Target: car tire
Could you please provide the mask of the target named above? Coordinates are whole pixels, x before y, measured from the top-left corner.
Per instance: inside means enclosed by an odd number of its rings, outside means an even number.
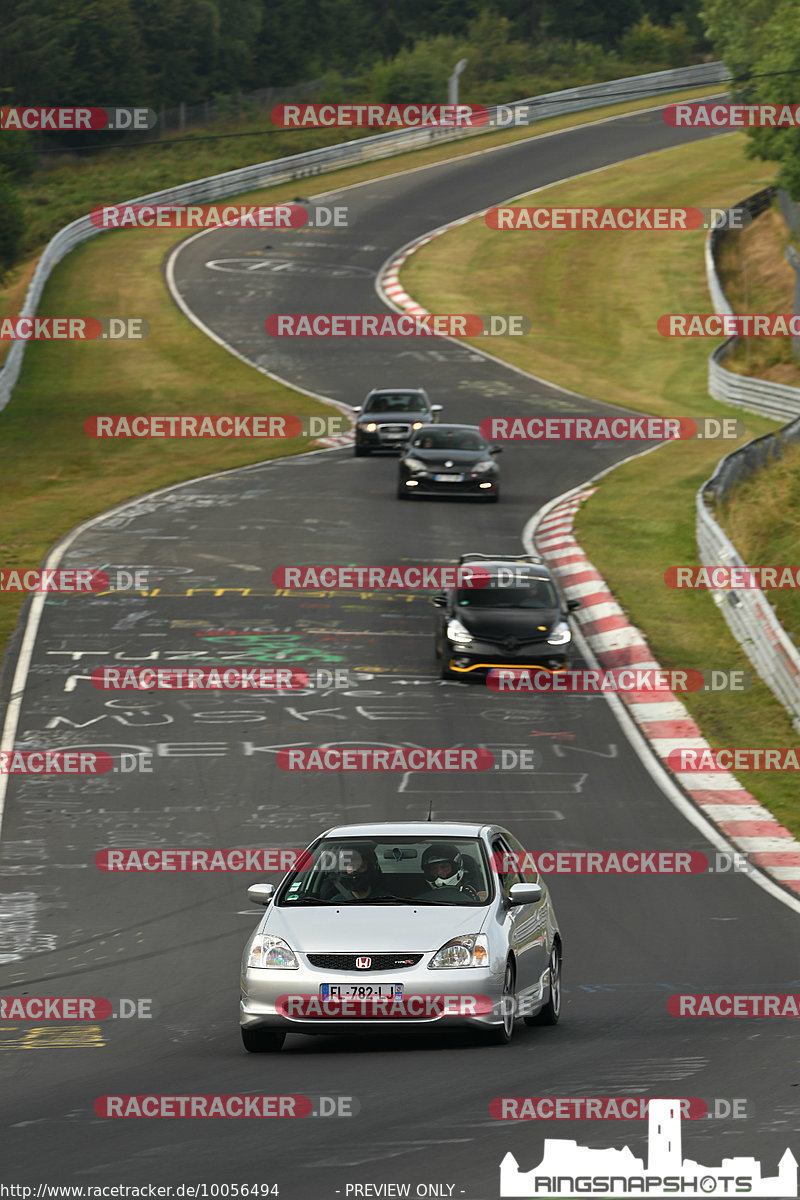
[[[241,1036],[245,1050],[251,1053],[261,1053],[278,1052],[282,1049],[286,1036],[285,1032],[261,1029],[248,1029],[241,1026]]]
[[[451,671],[447,664],[447,657],[441,656],[440,676],[442,680],[448,680],[452,681],[461,679],[462,678],[461,674]]]
[[[396,496],[398,500],[406,500],[410,498],[408,493],[402,486],[397,488]]]
[[[555,1025],[559,1023],[561,1007],[561,956],[559,944],[555,943],[551,951],[550,960],[551,985],[550,994],[547,1004],[534,1016],[524,1018],[526,1025]]]
[[[499,492],[488,496],[485,501],[487,503],[497,503],[499,500]]]
[[[492,1028],[488,1036],[489,1043],[497,1045],[504,1045],[510,1042],[514,1033],[516,1009],[515,1000],[515,970],[513,962],[509,959],[506,964],[502,993],[504,1010],[503,1015],[503,1020],[500,1026]]]
[[[359,457],[368,456],[370,452],[369,448],[356,444],[354,446],[354,456]]]

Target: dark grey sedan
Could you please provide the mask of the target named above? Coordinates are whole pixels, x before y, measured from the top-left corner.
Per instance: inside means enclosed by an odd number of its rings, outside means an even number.
[[[415,431],[400,461],[397,486],[397,499],[406,499],[422,495],[442,495],[479,498],[491,503],[499,499],[499,468],[494,457],[501,452],[501,447],[493,446],[483,438],[476,426],[449,424],[423,425]]]

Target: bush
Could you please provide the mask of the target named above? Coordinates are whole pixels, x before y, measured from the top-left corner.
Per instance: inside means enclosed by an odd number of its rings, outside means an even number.
[[[25,227],[23,202],[14,189],[11,177],[8,172],[0,167],[0,212],[2,216],[0,223],[0,282],[16,261]]]

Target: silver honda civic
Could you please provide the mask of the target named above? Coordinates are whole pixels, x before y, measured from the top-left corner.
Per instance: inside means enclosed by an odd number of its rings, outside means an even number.
[[[288,1032],[311,1034],[428,1026],[471,1027],[500,1045],[509,1041],[518,1015],[528,1024],[557,1024],[561,1005],[561,937],[548,889],[536,871],[525,870],[524,849],[508,830],[494,824],[394,822],[338,826],[319,836],[277,887],[259,883],[248,888],[249,899],[267,909],[244,949],[241,973],[240,1025],[245,1048],[252,1052],[279,1051]]]

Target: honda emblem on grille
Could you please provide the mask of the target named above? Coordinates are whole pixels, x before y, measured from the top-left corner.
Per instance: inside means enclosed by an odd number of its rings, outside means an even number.
[[[369,969],[372,963],[371,957],[365,956],[355,958],[355,964],[357,969]]]

